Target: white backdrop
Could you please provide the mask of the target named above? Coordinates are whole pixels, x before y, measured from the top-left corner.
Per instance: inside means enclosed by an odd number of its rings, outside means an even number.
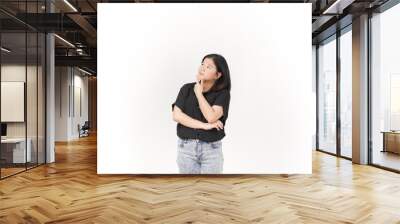
[[[185,83],[195,81],[195,76],[203,56],[209,53],[219,53],[226,58],[231,71],[232,87],[229,115],[225,128],[226,136],[222,141],[224,157],[224,173],[246,173],[257,174],[280,173],[311,173],[313,123],[311,52],[311,4],[204,4],[121,4],[99,3],[98,8],[98,163],[97,170],[99,174],[160,174],[179,173],[176,163],[177,147],[176,122],[172,120],[171,104],[175,101],[180,87]]]

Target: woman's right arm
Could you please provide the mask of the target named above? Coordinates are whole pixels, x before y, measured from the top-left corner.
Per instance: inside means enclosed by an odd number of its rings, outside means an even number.
[[[204,129],[206,123],[200,121],[192,118],[184,113],[179,107],[175,106],[174,105],[173,114],[173,120],[187,127],[193,128],[196,129]]]
[[[221,121],[217,120],[219,121],[212,123],[205,123],[198,120],[192,118],[184,113],[179,107],[175,106],[174,105],[173,114],[173,120],[187,127],[198,129],[211,130],[209,129],[217,128],[217,130],[219,130],[223,129],[223,125]]]

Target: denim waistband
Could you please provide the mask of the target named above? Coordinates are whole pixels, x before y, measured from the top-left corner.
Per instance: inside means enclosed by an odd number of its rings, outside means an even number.
[[[185,139],[178,137],[178,139],[180,139],[182,141],[193,141],[198,142],[209,143],[218,142],[222,140],[212,141],[214,142],[209,142],[203,141],[199,139],[194,139],[188,138],[186,139],[185,137]]]

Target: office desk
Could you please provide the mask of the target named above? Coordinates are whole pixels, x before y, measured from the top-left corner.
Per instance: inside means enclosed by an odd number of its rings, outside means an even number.
[[[384,131],[380,132],[383,133],[383,148],[382,152],[390,152],[400,154],[400,132]]]
[[[20,163],[31,162],[31,148],[32,142],[30,138],[27,138],[27,146],[26,155],[25,152],[25,138],[8,138],[4,139],[1,139],[1,155],[2,159],[4,159],[6,163]]]

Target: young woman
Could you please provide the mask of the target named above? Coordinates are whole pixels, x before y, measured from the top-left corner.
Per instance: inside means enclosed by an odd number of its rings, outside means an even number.
[[[223,167],[222,139],[225,135],[224,126],[228,116],[231,84],[229,68],[227,62],[223,56],[216,54],[209,54],[203,58],[196,77],[197,82],[187,83],[182,86],[177,97],[175,102],[172,104],[173,120],[177,122],[178,147],[177,162],[180,173],[189,174],[201,174],[206,173],[211,174],[222,173]]]

